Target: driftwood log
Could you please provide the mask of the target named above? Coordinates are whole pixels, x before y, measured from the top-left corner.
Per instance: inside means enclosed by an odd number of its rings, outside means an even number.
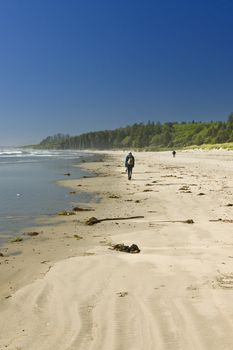
[[[157,220],[156,222],[172,223],[182,223],[193,224],[194,222],[194,220],[192,219],[188,219],[186,220]]]
[[[90,208],[83,208],[79,207],[75,207],[74,206],[73,211],[77,212],[86,211],[94,211],[94,209]]]
[[[29,236],[35,236],[39,235],[39,232],[33,231],[25,233],[26,234]]]
[[[90,218],[86,221],[86,225],[93,225],[99,223],[103,221],[112,221],[116,220],[114,221],[123,220],[129,220],[133,219],[144,218],[144,216],[134,216],[130,217],[123,217],[109,218],[97,219],[96,217],[92,217]]]
[[[113,245],[111,249],[123,252],[131,253],[132,254],[139,253],[140,251],[139,247],[135,244],[133,244],[130,246],[129,246],[122,244],[115,244],[117,245]]]
[[[58,213],[58,215],[62,216],[66,216],[75,215],[75,212],[73,211],[67,211],[65,210]]]
[[[208,221],[213,222],[218,222],[229,223],[233,223],[233,220],[231,219],[224,219],[218,218],[220,219],[213,219]]]

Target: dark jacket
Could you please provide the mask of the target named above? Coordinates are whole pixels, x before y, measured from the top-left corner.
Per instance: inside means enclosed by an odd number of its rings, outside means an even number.
[[[135,164],[135,160],[133,155],[127,155],[126,158],[125,163],[125,167],[131,167],[133,168]]]

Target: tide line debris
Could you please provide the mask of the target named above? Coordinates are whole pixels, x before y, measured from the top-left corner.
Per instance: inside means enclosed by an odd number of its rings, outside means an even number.
[[[94,209],[92,208],[87,208],[75,207],[74,206],[73,211],[77,212],[84,211],[94,211]]]
[[[134,216],[130,217],[121,217],[109,218],[97,219],[96,217],[92,217],[88,219],[85,223],[87,224],[85,225],[93,225],[99,223],[103,221],[111,221],[126,220],[135,219],[144,218],[144,216]]]
[[[39,232],[33,231],[29,232],[26,232],[25,235],[32,236],[32,237],[35,236],[39,235]]]
[[[132,254],[139,253],[140,251],[139,247],[135,244],[133,244],[130,246],[122,244],[117,244],[115,245],[114,245],[110,248],[109,249],[115,250],[123,252],[131,253]]]
[[[224,219],[218,218],[220,219],[213,219],[208,221],[213,222],[218,222],[229,223],[233,223],[233,220],[231,219]]]
[[[159,222],[163,223],[161,222],[168,223],[183,223],[190,224],[194,224],[194,220],[192,219],[189,219],[185,220],[157,220],[154,222]]]
[[[71,211],[67,211],[66,210],[58,212],[58,215],[62,216],[66,216],[75,215],[75,212]]]

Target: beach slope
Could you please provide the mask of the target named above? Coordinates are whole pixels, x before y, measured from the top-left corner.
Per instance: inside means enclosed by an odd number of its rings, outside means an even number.
[[[67,186],[67,190],[94,192],[98,200],[85,206],[93,211],[79,212],[70,217],[51,219],[40,228],[42,233],[31,239],[6,246],[0,261],[1,290],[0,295],[0,349],[19,350],[98,350],[155,350],[185,349],[194,350],[231,350],[233,341],[233,315],[232,311],[233,295],[233,235],[233,208],[232,189],[233,153],[225,151],[191,151],[179,152],[174,159],[170,152],[156,153],[135,153],[136,162],[132,180],[128,182],[124,167],[125,152],[105,152],[104,161],[82,164],[85,169],[95,172],[98,176],[66,181],[60,185]],[[121,243],[138,245],[141,253],[133,254],[114,250],[113,245]],[[126,218],[122,220],[102,221],[92,226],[85,225],[85,221],[92,216],[99,219],[110,218]]]

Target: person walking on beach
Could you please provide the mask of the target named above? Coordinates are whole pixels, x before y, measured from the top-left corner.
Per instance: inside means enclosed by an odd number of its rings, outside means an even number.
[[[172,153],[174,158],[175,158],[176,154],[176,151],[174,149]]]
[[[135,164],[135,159],[131,152],[129,152],[129,153],[126,157],[125,162],[125,166],[127,170],[128,176],[128,180],[131,180],[132,176],[132,171]]]

